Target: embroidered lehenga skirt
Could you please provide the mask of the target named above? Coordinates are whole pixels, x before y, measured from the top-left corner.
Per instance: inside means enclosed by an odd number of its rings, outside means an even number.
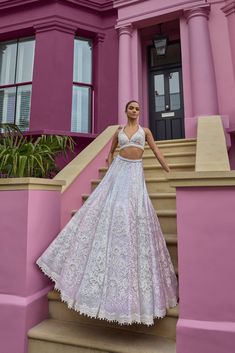
[[[118,155],[113,161],[105,176],[83,205],[75,214],[37,261],[37,263],[44,273],[55,282],[55,288],[60,291],[61,298],[69,307],[91,317],[112,321],[116,321],[121,324],[142,323],[152,326],[154,318],[165,317],[166,309],[177,305],[177,281],[167,247],[154,209],[147,191],[143,171],[142,160],[132,160],[124,158]]]

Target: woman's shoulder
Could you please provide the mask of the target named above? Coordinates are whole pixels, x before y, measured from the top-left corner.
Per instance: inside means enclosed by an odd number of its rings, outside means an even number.
[[[149,128],[141,126],[143,127],[141,128],[145,131],[146,135],[147,133],[151,133],[151,130]]]
[[[116,134],[117,136],[123,127],[122,125],[119,125],[116,130],[115,132],[115,136]]]

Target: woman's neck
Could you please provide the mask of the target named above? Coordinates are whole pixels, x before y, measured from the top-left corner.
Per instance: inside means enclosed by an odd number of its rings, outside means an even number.
[[[129,128],[134,128],[139,125],[139,124],[138,120],[134,120],[134,121],[128,119],[127,124],[126,122],[126,126],[131,127]]]

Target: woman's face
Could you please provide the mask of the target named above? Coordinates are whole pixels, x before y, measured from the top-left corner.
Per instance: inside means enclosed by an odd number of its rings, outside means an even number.
[[[139,117],[140,109],[139,104],[136,102],[132,102],[128,105],[126,113],[128,118],[135,119],[137,119]]]

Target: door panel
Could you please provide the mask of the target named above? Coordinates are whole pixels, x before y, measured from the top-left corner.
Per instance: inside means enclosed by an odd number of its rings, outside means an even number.
[[[184,123],[183,94],[182,85],[181,68],[177,68],[169,68],[159,71],[157,70],[151,71],[150,76],[150,126],[156,140],[184,138]]]

